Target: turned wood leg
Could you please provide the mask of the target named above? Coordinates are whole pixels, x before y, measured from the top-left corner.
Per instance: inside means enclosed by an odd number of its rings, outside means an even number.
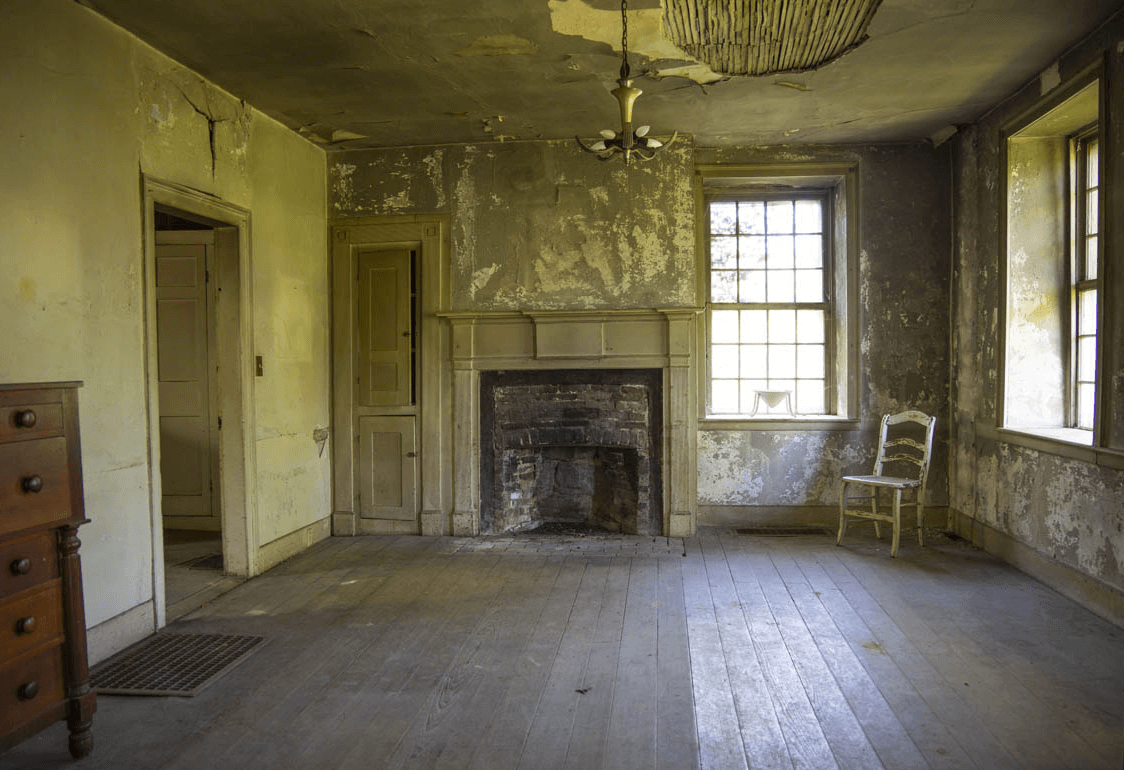
[[[845,505],[847,482],[843,482],[840,493],[839,508],[839,523],[838,527],[836,545],[840,546],[846,529]]]
[[[893,504],[892,539],[891,556],[896,558],[900,540],[901,518],[900,508],[901,498],[901,490],[895,489],[893,497]]]

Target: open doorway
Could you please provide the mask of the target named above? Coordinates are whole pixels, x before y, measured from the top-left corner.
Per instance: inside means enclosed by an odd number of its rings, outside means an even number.
[[[166,618],[169,622],[195,609],[241,581],[224,572],[219,434],[217,335],[217,280],[211,279],[215,271],[215,227],[180,211],[155,207],[155,276],[157,375],[159,390],[160,474]]]
[[[145,267],[152,530],[153,598],[156,629],[199,607],[254,574],[255,534],[253,480],[252,324],[249,285],[248,212],[192,190],[145,179]]]

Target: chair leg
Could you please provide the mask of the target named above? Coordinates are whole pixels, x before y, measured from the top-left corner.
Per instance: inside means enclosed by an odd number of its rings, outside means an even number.
[[[893,496],[893,511],[891,556],[896,558],[899,547],[901,524],[901,489],[895,489]]]
[[[847,482],[843,482],[840,493],[839,512],[839,521],[836,545],[840,546],[847,526],[845,512],[845,505]]]
[[[921,547],[924,547],[924,509],[920,497],[918,497],[916,502],[917,520],[917,526],[918,542]]]
[[[872,514],[878,515],[878,491],[876,488],[871,490],[872,494],[871,499],[871,510]],[[874,527],[876,538],[881,539],[880,523],[876,518],[874,521]]]

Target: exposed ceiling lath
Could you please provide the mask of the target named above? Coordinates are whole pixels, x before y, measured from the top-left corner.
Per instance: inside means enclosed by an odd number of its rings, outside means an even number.
[[[866,40],[866,30],[882,0],[665,0],[664,20],[669,37],[679,47],[718,73],[730,75],[759,75],[810,70],[832,61]]]

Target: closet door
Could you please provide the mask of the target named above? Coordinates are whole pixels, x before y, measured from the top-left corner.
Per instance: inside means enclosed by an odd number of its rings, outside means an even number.
[[[387,417],[360,417],[359,422],[359,513],[361,518],[412,521],[417,518],[417,458],[413,416],[391,416]]]
[[[413,403],[412,363],[411,254],[410,250],[374,250],[360,252],[358,256],[357,303],[358,405],[363,406],[404,406]]]

